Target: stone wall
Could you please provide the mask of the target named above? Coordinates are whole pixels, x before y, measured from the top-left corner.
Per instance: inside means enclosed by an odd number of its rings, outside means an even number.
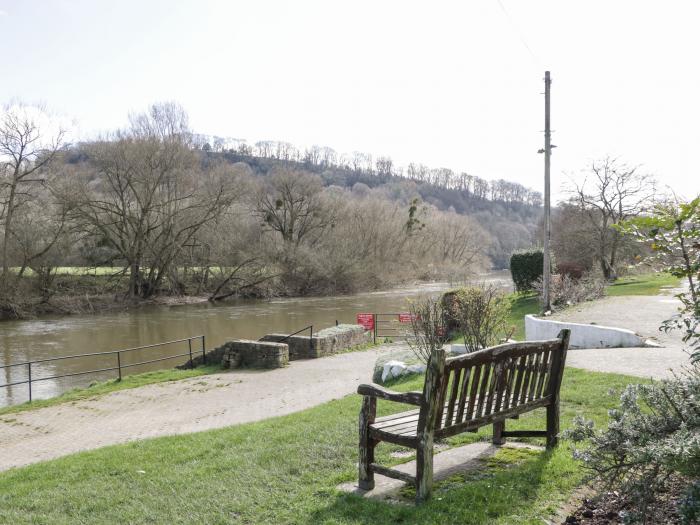
[[[264,368],[268,369],[284,367],[289,363],[289,352],[288,345],[284,343],[268,342],[264,342],[249,340],[234,340],[223,344],[224,349],[223,356],[221,363],[224,368]]]
[[[265,342],[246,340],[232,340],[206,353],[206,364],[221,364],[225,368],[236,368],[240,367],[255,368],[279,368],[287,365],[289,360],[289,347],[286,343]],[[202,355],[193,358],[193,363],[188,362],[176,368],[180,369],[186,369],[203,364]]]
[[[284,339],[289,347],[289,360],[317,358],[335,354],[344,350],[372,342],[372,335],[359,325],[343,324],[324,329],[316,333],[312,337],[299,335],[289,337],[285,334],[269,334],[263,337],[261,341],[280,341]]]

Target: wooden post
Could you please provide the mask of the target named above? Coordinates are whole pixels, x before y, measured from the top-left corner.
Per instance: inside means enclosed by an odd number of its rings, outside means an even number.
[[[420,503],[429,499],[432,490],[433,478],[433,440],[437,414],[439,409],[440,388],[445,370],[445,350],[440,348],[433,353],[429,360],[426,372],[422,404],[417,428],[418,434],[418,441],[416,463],[416,502]]]
[[[503,445],[505,442],[505,438],[503,437],[503,433],[505,429],[505,420],[500,421],[493,422],[493,432],[492,443],[495,445]]]
[[[371,490],[375,487],[374,474],[370,466],[374,461],[374,449],[376,444],[369,436],[369,426],[374,422],[376,414],[376,398],[372,396],[364,396],[359,418],[359,432],[360,436],[359,445],[359,469],[358,484],[361,489],[366,490]]]
[[[558,445],[559,422],[560,388],[563,376],[570,335],[570,330],[564,329],[559,334],[559,338],[561,342],[559,349],[552,357],[551,373],[550,377],[548,393],[551,397],[551,401],[547,408],[546,447],[550,449]]]

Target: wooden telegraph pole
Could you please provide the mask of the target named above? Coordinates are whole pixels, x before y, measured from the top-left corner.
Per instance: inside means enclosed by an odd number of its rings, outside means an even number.
[[[551,271],[550,248],[550,234],[551,230],[550,205],[550,160],[552,147],[551,142],[550,117],[550,91],[551,85],[550,72],[545,70],[545,127],[544,136],[545,140],[544,151],[544,222],[543,259],[543,312],[551,311],[550,291]]]

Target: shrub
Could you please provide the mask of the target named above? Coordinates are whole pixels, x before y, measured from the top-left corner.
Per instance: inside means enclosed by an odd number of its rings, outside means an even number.
[[[560,275],[567,275],[572,279],[577,280],[582,278],[586,272],[585,266],[575,263],[565,262],[567,263],[557,263],[557,273]]]
[[[543,273],[543,251],[540,249],[533,249],[529,250],[523,250],[515,252],[511,255],[510,262],[510,269],[512,278],[517,292],[524,292],[532,289],[533,285],[537,279],[542,277]]]
[[[506,325],[511,306],[509,298],[496,286],[489,284],[462,288],[456,291],[449,316],[457,320],[458,330],[463,337],[467,351],[472,352],[498,343],[500,338],[506,333]]]
[[[409,347],[420,361],[427,364],[430,357],[434,351],[443,346],[445,339],[446,332],[444,323],[445,319],[444,311],[441,300],[426,297],[414,301],[410,304],[409,309],[411,316],[411,329],[406,340]]]
[[[592,423],[577,417],[571,430],[564,434],[578,443],[586,443],[574,453],[592,472],[595,478],[616,489],[633,509],[628,517],[630,521],[647,521],[647,513],[658,494],[670,479],[686,480],[687,486],[679,511],[687,524],[700,514],[700,502],[697,479],[700,468],[700,371],[696,365],[674,378],[647,385],[629,385],[621,395],[619,407],[610,411],[610,422],[607,430],[596,432]]]
[[[442,294],[440,301],[444,317],[444,326],[447,333],[448,337],[454,337],[459,331],[459,321],[456,315],[457,310],[456,306],[457,294],[460,289],[453,289]]]
[[[602,297],[605,292],[605,282],[601,279],[590,276],[585,276],[577,280],[567,275],[553,275],[550,282],[550,301],[553,306],[562,306],[571,305],[590,300]],[[538,293],[541,299],[543,292],[543,283],[540,277],[533,285],[533,289]]]

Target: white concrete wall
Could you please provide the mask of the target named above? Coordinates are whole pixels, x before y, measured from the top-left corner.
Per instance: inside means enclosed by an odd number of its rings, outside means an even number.
[[[561,329],[567,328],[571,330],[570,347],[577,348],[601,348],[624,347],[645,347],[645,339],[629,330],[605,326],[563,322],[527,315],[525,321],[526,340],[543,340],[556,338]]]

